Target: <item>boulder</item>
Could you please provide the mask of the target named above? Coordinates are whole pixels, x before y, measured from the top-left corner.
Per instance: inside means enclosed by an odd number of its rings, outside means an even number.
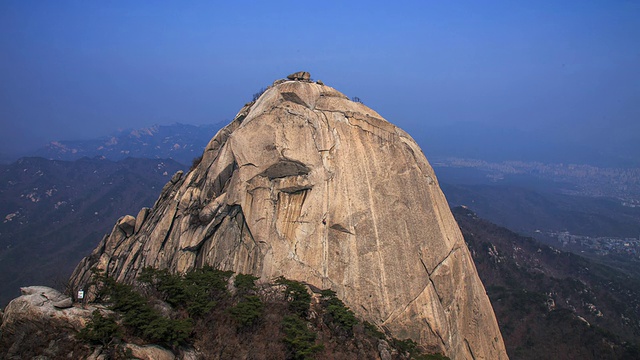
[[[127,235],[125,236],[131,236],[134,232],[136,224],[136,218],[130,215],[127,215],[120,219],[118,223],[118,227]]]
[[[96,308],[92,307],[85,309],[66,305],[72,300],[67,296],[54,289],[43,286],[31,286],[21,288],[22,296],[12,300],[5,308],[2,318],[2,333],[11,326],[22,321],[42,322],[53,321],[59,321],[79,331],[91,317],[91,312]],[[61,307],[56,307],[57,303]]]
[[[301,71],[294,73],[287,76],[287,79],[291,80],[300,81],[310,81],[311,77],[309,72]]]

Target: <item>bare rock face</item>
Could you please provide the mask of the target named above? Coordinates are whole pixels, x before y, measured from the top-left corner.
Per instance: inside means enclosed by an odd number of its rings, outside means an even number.
[[[454,359],[507,359],[505,349],[493,311],[463,238],[440,189],[433,171],[417,144],[410,136],[361,103],[355,103],[333,88],[303,80],[311,77],[304,74],[292,74],[289,81],[277,81],[256,101],[245,106],[230,124],[218,132],[208,145],[198,166],[187,174],[177,173],[165,187],[153,208],[135,221],[122,219],[91,254],[78,265],[72,277],[75,287],[87,289],[92,267],[102,269],[119,281],[132,282],[143,267],[150,266],[181,272],[205,265],[243,273],[252,273],[267,281],[282,275],[321,288],[331,288],[359,316],[388,331],[396,338],[411,338],[426,350],[441,352]]]

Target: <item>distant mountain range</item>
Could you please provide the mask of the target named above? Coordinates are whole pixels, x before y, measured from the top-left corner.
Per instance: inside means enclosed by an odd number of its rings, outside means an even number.
[[[85,157],[91,157],[101,156],[111,160],[116,161],[131,157],[158,159],[172,159],[183,164],[190,164],[193,158],[200,156],[204,148],[209,141],[225,124],[221,123],[199,126],[176,123],[172,125],[156,125],[146,128],[120,131],[112,135],[88,140],[78,140],[54,141],[30,155],[55,160],[75,160]]]
[[[19,294],[19,287],[36,284],[53,285],[57,282],[65,282],[80,259],[92,250],[104,234],[108,233],[117,219],[125,214],[135,214],[144,206],[152,206],[162,188],[175,172],[185,167],[174,160],[140,159],[129,158],[116,162],[107,159],[85,158],[74,161],[47,160],[42,158],[23,158],[9,165],[0,165],[0,306]]]

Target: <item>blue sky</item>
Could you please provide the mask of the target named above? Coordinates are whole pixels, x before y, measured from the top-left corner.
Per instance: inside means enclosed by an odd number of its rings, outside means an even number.
[[[418,139],[442,127],[470,124],[469,128],[499,129],[581,143],[594,143],[615,148],[616,144],[640,141],[640,1],[407,1],[399,3],[371,1],[332,2],[262,1],[4,1],[0,2],[0,152],[24,151],[53,140],[85,138],[108,134],[117,129],[179,122],[199,124],[230,120],[253,93],[292,72],[303,69],[349,96],[359,96],[365,103]]]

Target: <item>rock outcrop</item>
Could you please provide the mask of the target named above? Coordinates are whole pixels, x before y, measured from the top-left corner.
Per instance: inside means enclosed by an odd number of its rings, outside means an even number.
[[[291,80],[304,81],[310,81],[311,77],[309,72],[301,71],[294,73],[287,76],[287,79]]]
[[[73,329],[80,330],[91,316],[91,312],[94,308],[85,309],[73,306],[71,298],[54,289],[43,286],[32,286],[20,288],[22,295],[10,302],[5,309],[2,319],[2,326],[0,329],[3,335],[9,332],[14,323],[18,323],[24,321],[42,322],[55,321],[62,323]]]
[[[44,350],[55,358],[55,354],[60,352],[61,343],[74,341],[70,334],[78,331],[83,328],[91,317],[91,313],[96,307],[81,308],[72,306],[71,299],[54,289],[42,286],[21,287],[21,296],[11,301],[7,306],[2,316],[0,331],[0,358],[7,359],[23,359],[31,348],[48,337],[53,333],[58,333],[59,338],[54,337],[50,340],[46,340]]]
[[[71,279],[76,289],[87,289],[93,266],[120,280],[131,283],[143,267],[151,266],[179,272],[206,265],[237,272],[254,274],[267,281],[282,275],[321,288],[331,288],[358,315],[400,339],[411,338],[426,350],[444,353],[453,359],[506,359],[507,355],[492,309],[462,236],[439,187],[433,171],[417,144],[410,136],[361,103],[352,102],[343,94],[328,86],[310,82],[310,75],[301,72],[289,76],[290,80],[278,80],[254,102],[247,104],[229,125],[218,132],[205,149],[201,162],[187,174],[177,173],[165,187],[155,205],[136,217],[123,217],[93,252],[78,265]]]
[[[99,310],[104,316],[108,316],[114,312],[101,305],[87,305],[73,304],[72,299],[56,290],[45,286],[32,286],[21,288],[21,296],[11,301],[5,309],[4,313],[0,312],[0,359],[18,359],[31,358],[27,355],[35,352],[42,356],[32,358],[72,358],[109,359],[108,355],[103,354],[102,346],[89,346],[80,344],[76,336],[77,332],[84,328],[91,319],[94,310]],[[140,346],[135,344],[124,343],[123,348],[131,352],[136,359],[170,360],[176,358],[171,351],[155,345]],[[85,357],[86,352],[93,353],[91,356]],[[35,341],[34,337],[42,337]],[[184,354],[190,353],[185,349]]]

